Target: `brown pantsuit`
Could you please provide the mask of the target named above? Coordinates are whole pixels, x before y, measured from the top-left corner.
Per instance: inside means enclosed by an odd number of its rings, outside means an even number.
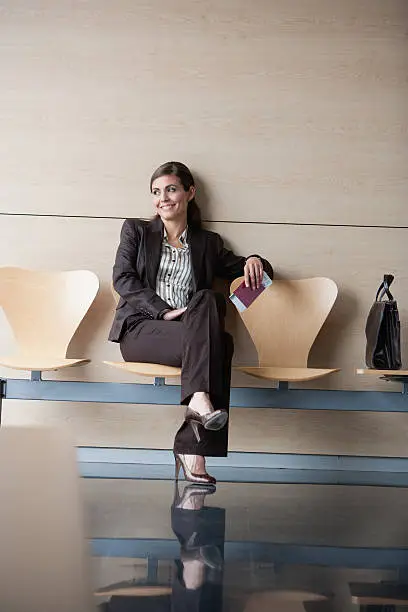
[[[187,405],[192,394],[200,390],[208,393],[215,409],[229,410],[229,402],[231,367],[233,348],[232,337],[224,331],[225,301],[223,296],[210,290],[201,290],[194,295],[189,303],[186,311],[178,321],[150,320],[137,321],[133,324],[130,318],[127,330],[121,341],[121,352],[126,361],[154,362],[178,367],[182,366],[181,385],[181,403]],[[228,444],[228,425],[218,431],[209,431],[200,426],[200,443],[197,442],[190,426],[183,423],[175,438],[174,447],[175,452],[185,454],[194,454],[206,456],[226,456]]]
[[[192,294],[186,311],[178,321],[166,321],[162,319],[163,311],[173,308],[156,293],[156,280],[160,261],[164,230],[160,217],[149,221],[128,218],[123,224],[113,272],[114,288],[120,296],[109,338],[112,342],[119,342],[125,361],[153,362],[182,367],[181,385],[182,389],[181,404],[188,404],[190,396],[197,391],[208,392],[215,409],[228,410],[233,345],[231,336],[224,331],[225,302],[223,297],[213,292],[212,288],[215,277],[225,278],[229,281],[244,274],[246,258],[236,255],[225,247],[222,239],[218,234],[196,226],[188,227],[187,240],[191,255],[192,275]],[[221,431],[209,431],[200,426],[201,442],[197,443],[191,427],[183,424],[176,436],[174,448],[177,453],[210,456],[225,456],[227,452],[228,424]],[[272,279],[273,273],[272,266],[262,258],[263,268]]]

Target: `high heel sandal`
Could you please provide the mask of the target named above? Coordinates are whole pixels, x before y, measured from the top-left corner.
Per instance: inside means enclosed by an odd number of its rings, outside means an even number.
[[[180,468],[184,469],[183,470],[185,479],[196,484],[207,486],[212,486],[216,484],[216,479],[207,473],[201,474],[197,474],[191,471],[185,460],[185,456],[174,452],[175,462],[175,478],[176,482],[178,479]]]
[[[205,486],[201,485],[193,484],[185,486],[181,496],[178,485],[178,481],[176,479],[175,484],[175,488],[173,506],[178,509],[184,509],[184,505],[192,498],[196,497],[204,501],[206,496],[214,494],[216,490],[216,486],[211,484]]]
[[[196,412],[189,407],[187,407],[185,415],[185,422],[190,424],[196,437],[197,442],[200,442],[200,436],[198,428],[199,423],[207,430],[218,431],[225,425],[228,420],[228,413],[223,410],[216,410],[202,415]]]

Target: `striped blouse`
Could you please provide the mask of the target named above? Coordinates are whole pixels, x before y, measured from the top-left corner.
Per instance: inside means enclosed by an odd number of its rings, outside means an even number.
[[[176,248],[168,243],[167,234],[165,230],[162,245],[160,262],[156,280],[156,293],[173,308],[181,308],[187,306],[192,292],[193,284],[191,258],[190,249],[187,240],[187,227],[179,238],[182,247]]]

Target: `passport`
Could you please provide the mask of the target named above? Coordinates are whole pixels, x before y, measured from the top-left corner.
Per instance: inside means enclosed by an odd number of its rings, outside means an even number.
[[[242,282],[229,297],[239,312],[242,312],[247,309],[262,292],[273,283],[272,279],[263,271],[263,277],[259,288],[252,290],[251,287],[245,287],[245,281]]]

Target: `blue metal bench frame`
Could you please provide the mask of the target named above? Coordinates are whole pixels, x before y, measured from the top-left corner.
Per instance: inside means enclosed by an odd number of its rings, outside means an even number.
[[[231,388],[230,407],[243,408],[265,408],[354,411],[393,412],[408,412],[408,376],[391,376],[383,378],[402,383],[402,392],[397,392],[297,389],[289,388],[288,382],[278,382],[277,388],[253,388],[247,387]],[[178,405],[180,396],[180,385],[166,385],[163,378],[156,378],[153,384],[48,380],[43,380],[40,372],[31,372],[31,379],[0,379],[1,390],[0,395],[0,408],[2,399],[81,402],[145,404]]]

